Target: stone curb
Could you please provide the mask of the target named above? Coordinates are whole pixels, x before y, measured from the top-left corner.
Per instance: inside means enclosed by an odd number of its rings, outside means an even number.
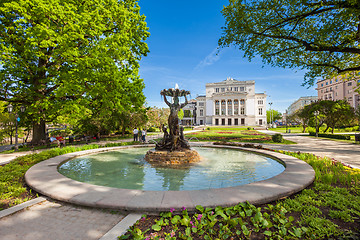
[[[46,201],[46,198],[40,197],[33,199],[15,206],[4,210],[0,211],[0,219],[11,215],[24,209],[28,207],[30,207],[36,204]]]
[[[118,239],[118,237],[126,233],[129,228],[133,225],[140,219],[142,215],[141,214],[133,213],[131,214],[129,214],[116,225],[111,229],[104,235],[98,240],[114,240]]]
[[[252,149],[239,147],[207,144],[200,144],[205,147],[237,149],[269,156],[283,163],[286,167],[283,173],[269,179],[238,186],[225,188],[196,190],[176,191],[150,191],[112,188],[83,183],[70,179],[60,174],[57,170],[57,166],[63,162],[80,155],[89,154],[133,147],[145,147],[150,145],[142,145],[115,147],[104,149],[96,149],[79,152],[71,153],[55,157],[39,163],[30,168],[25,175],[25,179],[28,185],[36,191],[54,199],[79,205],[103,208],[123,210],[143,213],[148,212],[159,213],[157,212],[168,211],[171,207],[180,212],[184,205],[190,212],[196,210],[196,206],[211,207],[221,206],[226,207],[235,205],[241,202],[248,201],[253,204],[264,204],[285,197],[289,196],[305,188],[312,183],[315,178],[315,173],[311,166],[303,161],[293,157],[275,152],[259,149]]]

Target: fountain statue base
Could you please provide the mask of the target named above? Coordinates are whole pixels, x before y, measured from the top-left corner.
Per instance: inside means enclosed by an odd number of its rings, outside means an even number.
[[[151,149],[147,152],[145,156],[145,160],[152,164],[163,166],[182,165],[184,165],[200,161],[200,156],[197,151],[190,149],[188,149],[180,151],[172,151],[174,152]]]

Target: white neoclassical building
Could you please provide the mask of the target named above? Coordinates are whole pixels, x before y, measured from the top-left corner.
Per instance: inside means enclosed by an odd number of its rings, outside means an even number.
[[[228,77],[226,80],[219,82],[206,84],[206,95],[197,97],[196,100],[195,118],[196,124],[201,125],[226,126],[262,126],[266,125],[266,93],[255,93],[255,81],[239,81]]]

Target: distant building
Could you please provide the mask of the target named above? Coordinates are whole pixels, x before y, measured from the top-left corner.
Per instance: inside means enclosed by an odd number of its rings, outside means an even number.
[[[304,96],[306,97],[301,97],[290,105],[287,110],[288,115],[292,115],[293,114],[300,109],[305,108],[303,107],[317,101],[318,99],[318,97],[316,96]]]
[[[266,99],[267,95],[264,93],[255,93],[255,81],[239,81],[228,77],[226,80],[219,82],[206,84],[206,95],[198,96],[195,100],[195,112],[192,119],[197,125],[230,126],[262,126],[266,125]],[[189,119],[184,118],[182,122],[185,123],[189,123]]]
[[[360,98],[359,93],[355,91],[358,87],[357,83],[359,83],[360,81],[359,79],[351,80],[344,80],[340,77],[334,77],[336,78],[322,80],[318,81],[317,84],[318,100],[331,100],[335,101],[340,100],[346,100],[352,107],[357,108],[360,103]]]
[[[190,126],[196,124],[196,107],[197,103],[196,100],[192,99],[193,100],[189,100],[187,105],[183,108],[184,114],[184,116],[182,120],[181,121],[181,125]]]

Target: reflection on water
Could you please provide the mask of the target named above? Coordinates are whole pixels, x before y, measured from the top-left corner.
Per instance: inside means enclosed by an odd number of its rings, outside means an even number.
[[[272,159],[264,156],[242,151],[229,149],[209,148],[195,148],[202,157],[202,161],[193,165],[189,168],[181,168],[177,169],[152,166],[144,160],[144,155],[151,148],[130,148],[120,150],[79,157],[65,163],[59,167],[59,172],[68,177],[79,181],[99,185],[119,188],[132,189],[165,191],[172,190],[176,191],[181,190],[193,190],[228,187],[241,185],[270,178],[281,173],[285,169],[283,165]]]

